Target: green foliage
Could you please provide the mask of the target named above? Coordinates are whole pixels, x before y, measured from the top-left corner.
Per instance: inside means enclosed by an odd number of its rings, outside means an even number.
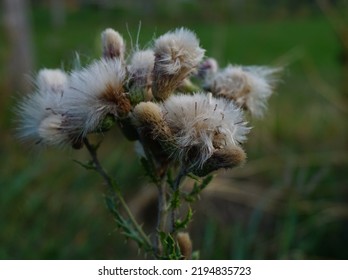
[[[115,219],[117,227],[121,230],[122,234],[128,239],[135,241],[140,249],[146,249],[146,244],[143,239],[140,235],[136,230],[129,220],[126,220],[121,214],[118,209],[119,204],[118,206],[112,197],[108,196],[105,199],[107,207],[109,210],[113,215]]]
[[[160,235],[160,239],[163,250],[163,254],[162,259],[177,260],[182,259],[182,255],[181,254],[180,249],[177,243],[173,237],[172,234],[164,232],[160,232],[159,235]]]
[[[212,180],[214,177],[214,175],[209,175],[203,178],[203,180],[202,180],[191,174],[190,176],[195,180],[194,185],[190,193],[186,194],[184,194],[185,198],[185,200],[189,202],[193,202],[197,200],[199,198],[199,194],[205,189]]]
[[[174,225],[175,231],[179,231],[187,228],[191,221],[192,221],[193,213],[192,209],[190,208],[189,208],[185,218],[183,220],[179,219],[176,220]]]
[[[140,161],[144,169],[146,175],[150,178],[153,183],[158,183],[159,179],[156,175],[156,170],[154,164],[152,160],[148,160],[147,158],[141,156]]]

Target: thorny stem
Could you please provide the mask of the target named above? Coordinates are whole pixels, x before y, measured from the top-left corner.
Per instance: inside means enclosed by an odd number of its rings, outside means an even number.
[[[163,231],[165,231],[166,225],[166,217],[167,207],[166,188],[166,182],[164,177],[158,185],[159,197],[159,199],[158,204],[159,202],[158,209],[158,221],[157,226],[158,230]]]
[[[100,163],[100,162],[97,155],[96,148],[90,144],[89,140],[86,138],[84,138],[83,141],[90,155],[91,155],[92,161],[94,165],[95,170],[102,176],[105,181],[108,188],[108,193],[109,191],[110,195],[113,195],[113,198],[116,198],[116,194],[114,188],[114,184],[112,180]]]
[[[157,231],[162,232],[166,232],[167,222],[167,205],[166,180],[166,176],[163,176],[162,180],[157,184],[158,190],[158,204]],[[160,242],[160,237],[159,234],[155,242],[157,242],[156,247],[159,255],[161,253]]]
[[[173,187],[173,191],[174,193],[178,191],[179,191],[179,187],[181,182],[183,178],[186,174],[187,173],[185,168],[181,168],[174,182]],[[175,231],[175,223],[177,219],[177,207],[171,209],[171,219],[170,228],[172,233],[176,232]]]
[[[119,189],[114,180],[110,177],[102,166],[99,160],[97,155],[96,148],[92,146],[87,138],[84,138],[83,141],[88,151],[91,156],[94,166],[95,170],[102,176],[107,185],[109,194],[113,198],[114,202],[117,198],[126,212],[131,222],[142,238],[147,248],[153,249],[150,241],[148,237],[144,232],[141,227],[137,222],[135,218],[130,210]]]

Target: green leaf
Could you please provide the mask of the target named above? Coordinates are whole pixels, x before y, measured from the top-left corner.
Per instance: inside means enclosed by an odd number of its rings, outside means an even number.
[[[198,251],[194,251],[191,256],[191,260],[199,260],[200,258],[200,251],[196,250]]]
[[[153,163],[144,157],[143,156],[140,160],[141,163],[144,169],[146,174],[152,181],[152,182],[157,183],[159,179],[158,178],[155,174],[156,174],[154,165],[153,164]]]
[[[185,199],[185,200],[189,202],[193,202],[197,200],[199,196],[199,195],[209,184],[212,180],[214,176],[213,175],[209,175],[206,177],[202,179],[204,180],[202,180],[195,178],[196,182],[194,184],[193,188],[189,194],[186,194]]]
[[[73,160],[74,162],[78,164],[84,168],[88,170],[96,170],[94,165],[92,161],[86,162],[88,163],[84,163],[82,162],[77,160]]]
[[[171,198],[170,203],[170,207],[171,209],[175,209],[179,208],[181,202],[180,199],[180,194],[179,190],[177,190],[173,192]]]
[[[106,195],[105,199],[107,207],[114,217],[116,224],[117,228],[121,229],[121,233],[128,239],[130,239],[136,242],[138,246],[138,247],[143,248],[144,246],[144,242],[140,235],[139,234],[134,228],[132,224],[122,216],[122,215],[118,210],[116,206],[117,206],[112,197]]]
[[[182,255],[181,254],[180,249],[177,243],[170,233],[160,232],[159,233],[160,239],[162,246],[163,250],[163,254],[161,257],[164,259],[175,260],[182,259]]]
[[[116,121],[115,117],[113,115],[109,114],[107,114],[102,121],[101,121],[96,129],[96,132],[100,133],[101,132],[106,132],[112,128],[115,125]]]
[[[175,221],[175,230],[177,231],[183,229],[185,229],[192,220],[193,214],[193,212],[191,208],[189,208],[189,209],[186,216],[184,220],[182,221],[179,219]]]

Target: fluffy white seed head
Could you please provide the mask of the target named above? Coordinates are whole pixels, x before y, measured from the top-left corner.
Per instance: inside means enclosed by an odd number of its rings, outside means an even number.
[[[174,136],[176,144],[178,148],[177,152],[180,160],[193,162],[194,166],[202,167],[205,162],[212,156],[215,151],[232,146],[238,146],[246,140],[246,135],[250,129],[244,120],[242,111],[231,102],[225,99],[212,97],[211,94],[197,93],[193,95],[174,95],[168,98],[162,105],[163,115]]]
[[[208,80],[212,78],[214,74],[216,74],[219,68],[218,63],[214,58],[207,58],[199,65],[197,74],[198,78],[199,78],[203,80]]]
[[[141,50],[143,51],[138,51],[133,54],[131,58],[130,65],[128,66],[128,70],[131,76],[132,75],[137,75],[144,76],[148,75],[148,73],[152,72],[154,66],[154,62],[155,58],[153,50]]]
[[[154,61],[155,59],[153,50],[141,50],[143,51],[138,51],[133,54],[131,58],[130,63],[128,66],[130,93],[135,95],[139,94],[141,95],[140,100],[143,101],[148,101],[152,99],[152,94],[151,90],[152,82],[152,74],[154,66]]]
[[[240,106],[249,111],[254,117],[262,117],[267,106],[267,101],[273,92],[276,81],[275,74],[281,70],[275,68],[261,67],[245,67],[228,65],[228,67],[217,73],[209,80],[208,78],[206,87],[216,96],[221,96],[234,101]]]
[[[36,82],[37,90],[33,93],[23,98],[17,107],[17,113],[19,120],[18,130],[17,130],[19,138],[24,141],[30,141],[38,144],[51,145],[62,145],[70,142],[69,136],[70,132],[64,129],[62,125],[66,118],[62,104],[65,96],[68,85],[68,77],[63,71],[55,69],[43,69],[37,74]]]
[[[164,100],[170,96],[183,80],[195,70],[203,57],[205,52],[199,45],[199,41],[194,33],[184,28],[180,28],[172,32],[169,32],[159,37],[155,42],[154,49],[155,57],[155,61],[153,78],[154,80],[152,89],[154,97],[159,100]]]
[[[71,125],[70,129],[75,130],[79,130],[82,136],[95,131],[106,115],[110,114],[116,117],[127,115],[130,109],[130,104],[123,91],[123,85],[125,77],[125,70],[120,60],[116,59],[100,60],[96,61],[86,68],[80,71],[71,72],[69,90],[64,105],[67,108],[69,117],[73,121],[68,125]]]
[[[159,37],[155,42],[154,50],[156,58],[156,63],[158,67],[158,71],[162,71],[167,74],[172,75],[178,73],[182,68],[191,69],[195,68],[199,63],[203,57],[205,51],[199,45],[199,41],[195,34],[191,31],[184,28],[180,28],[172,32],[169,32]]]
[[[111,59],[117,58],[121,60],[122,61],[124,60],[125,48],[125,43],[123,38],[120,34],[120,33],[116,31],[111,28],[107,28],[107,29],[103,31],[101,35],[103,50],[103,57],[106,58],[113,58]]]

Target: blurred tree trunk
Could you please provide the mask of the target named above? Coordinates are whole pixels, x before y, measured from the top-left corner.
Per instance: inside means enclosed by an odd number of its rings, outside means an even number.
[[[30,84],[28,78],[24,75],[32,73],[34,64],[33,51],[32,36],[31,27],[28,16],[28,4],[27,0],[4,0],[4,17],[6,34],[10,51],[7,66],[6,64],[7,69],[8,89],[10,92],[18,90],[21,91],[28,91],[30,88]]]
[[[61,0],[50,0],[51,17],[52,21],[52,25],[57,28],[63,26],[65,23],[65,1]]]
[[[341,82],[341,91],[343,100],[346,106],[348,104],[348,12],[348,6],[346,2],[336,3],[337,4],[342,4],[342,7],[336,6],[334,7],[330,1],[326,0],[317,0],[317,2],[324,15],[325,15],[337,37],[340,45],[340,50],[338,58],[341,65]]]

